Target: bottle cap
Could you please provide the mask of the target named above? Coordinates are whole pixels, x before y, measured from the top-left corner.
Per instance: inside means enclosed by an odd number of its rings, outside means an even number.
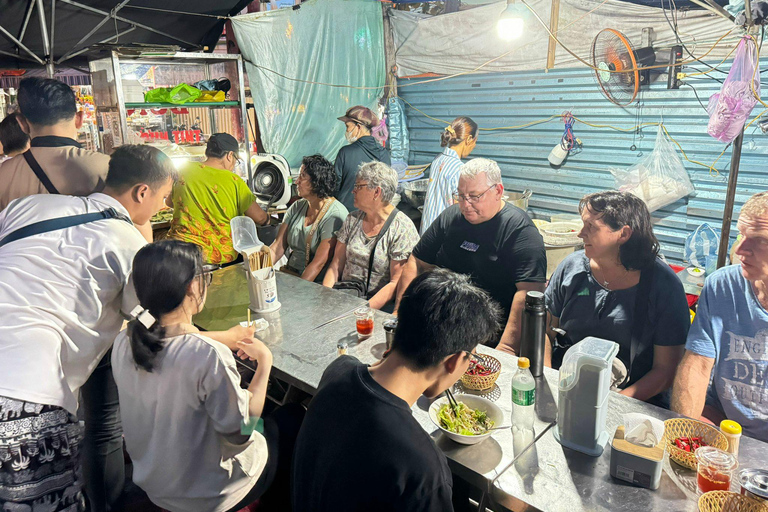
[[[528,358],[524,357],[520,357],[518,360],[518,368],[523,369],[528,369],[530,366],[530,362]]]
[[[734,421],[725,419],[721,421],[720,426],[720,430],[724,433],[734,435],[738,435],[742,434],[742,428],[740,424]]]
[[[526,295],[526,303],[529,303],[539,305],[543,305],[545,302],[545,297],[544,293],[537,291],[529,291]]]

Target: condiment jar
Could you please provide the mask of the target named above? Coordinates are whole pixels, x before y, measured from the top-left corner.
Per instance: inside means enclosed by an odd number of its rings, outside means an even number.
[[[733,454],[738,458],[739,445],[742,432],[742,428],[740,424],[734,421],[725,419],[720,424],[720,429],[728,441],[728,452]]]

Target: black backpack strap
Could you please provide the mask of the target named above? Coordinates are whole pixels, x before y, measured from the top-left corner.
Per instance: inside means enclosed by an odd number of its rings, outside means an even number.
[[[114,208],[109,208],[99,212],[50,219],[33,223],[18,229],[5,236],[0,242],[1,247],[11,242],[35,235],[71,227],[104,219],[111,219],[115,218],[126,221],[132,224],[132,222],[123,215],[119,214]]]
[[[639,350],[647,324],[649,323],[648,310],[650,299],[650,293],[651,287],[654,277],[656,261],[654,260],[649,266],[641,271],[636,297],[632,325],[632,332],[630,348],[630,365],[628,369],[628,377],[632,379],[634,362]]]
[[[32,154],[30,149],[23,153],[23,157],[36,176],[50,194],[59,194],[59,192],[50,180],[38,162]]]
[[[365,289],[365,294],[367,295],[369,291],[372,269],[374,261],[375,253],[377,244],[387,231],[392,223],[398,212],[398,208],[394,208],[387,219],[376,237],[370,256],[369,255],[368,274],[367,281]]]

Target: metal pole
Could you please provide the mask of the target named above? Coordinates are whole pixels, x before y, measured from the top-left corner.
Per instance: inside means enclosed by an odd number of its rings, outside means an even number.
[[[47,57],[50,53],[50,47],[47,28],[44,11],[43,0],[36,0],[36,6],[37,6],[40,29],[44,56]]]
[[[59,64],[71,56],[74,51],[83,43],[89,39],[92,35],[111,19],[113,19],[118,11],[127,4],[131,0],[125,0],[119,4],[93,28],[86,34],[61,57],[57,62]]]
[[[56,0],[51,0],[51,11],[50,34],[50,52],[48,56],[46,68],[49,77],[54,79],[55,73],[55,69],[53,57],[54,53],[55,20],[55,12]]]
[[[732,221],[736,190],[744,133],[744,128],[735,140],[733,144],[731,163],[731,168],[729,173],[725,204],[721,232],[721,238],[718,253],[717,267],[720,268],[725,265],[728,252],[731,225]]]
[[[108,38],[100,41],[95,44],[103,44],[108,43],[121,37],[126,34],[136,30],[137,27],[133,26],[121,32]],[[90,46],[78,51],[68,56],[66,60],[68,60],[80,55],[90,50]],[[63,61],[60,59],[56,62],[59,64]]]
[[[25,16],[18,38],[19,41],[23,41],[28,25],[31,15],[33,9],[35,4],[35,0],[29,0],[28,5]]]
[[[712,4],[705,0],[690,0],[691,2],[718,15],[722,16],[731,21],[735,21],[735,17],[732,15],[721,6],[717,4]]]
[[[42,65],[46,63],[36,55],[26,46],[22,42],[17,39],[0,24],[0,33],[4,34],[4,35],[20,48],[30,55],[35,61]]]
[[[197,48],[199,45],[153,28],[148,26],[120,16],[114,16],[114,18],[125,23],[130,24],[142,29],[180,42],[190,47]],[[74,0],[58,0],[64,3],[75,6],[87,11],[107,16],[111,13],[92,7]]]

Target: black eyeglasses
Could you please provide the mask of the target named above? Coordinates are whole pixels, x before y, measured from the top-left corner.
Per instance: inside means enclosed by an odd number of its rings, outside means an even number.
[[[477,203],[489,190],[493,189],[497,185],[493,185],[487,189],[482,193],[478,195],[462,195],[457,192],[453,192],[452,196],[455,202],[465,201],[471,204]]]
[[[469,357],[471,366],[473,366],[484,362],[481,355],[473,353],[469,351],[464,351],[465,354]]]

